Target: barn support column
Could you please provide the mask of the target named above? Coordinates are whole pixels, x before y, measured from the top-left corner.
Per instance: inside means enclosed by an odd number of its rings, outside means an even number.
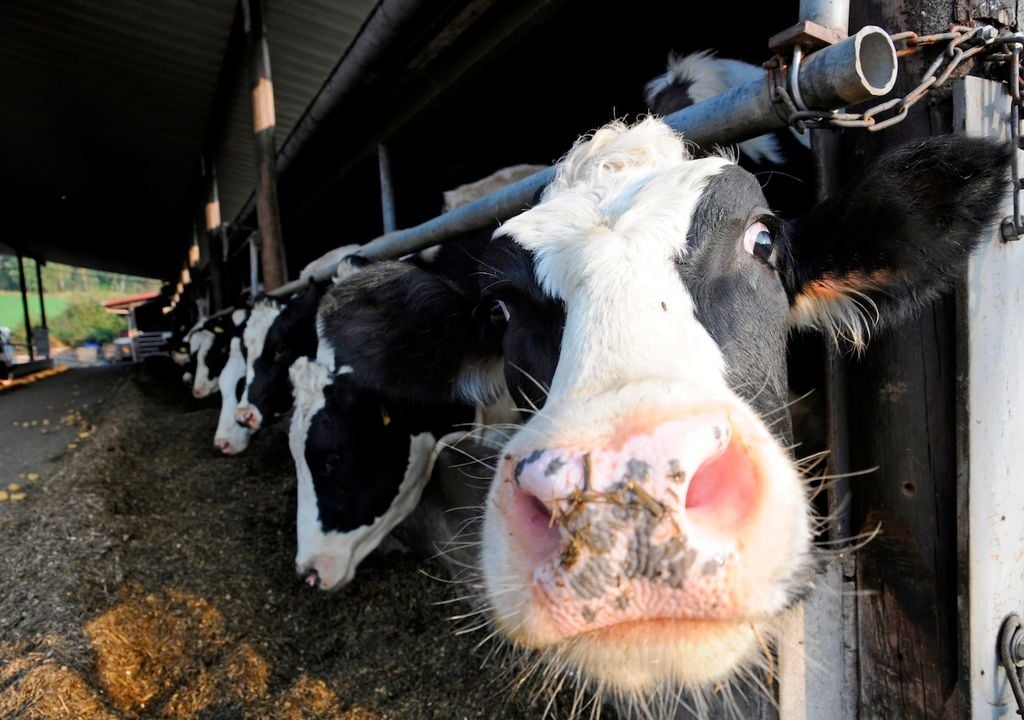
[[[23,307],[23,313],[29,357],[30,361],[35,361],[34,351],[33,334],[30,316],[27,292],[27,286],[24,268],[24,258],[22,254],[18,252],[17,256],[19,273],[19,279],[20,289]]]
[[[222,223],[216,172],[211,155],[203,155],[202,170],[205,181],[206,193],[204,208],[204,221],[209,253],[208,264],[213,294],[214,310],[219,311],[225,307],[227,281],[226,274],[226,246]]]
[[[861,717],[936,718],[958,716],[957,708],[968,689],[968,678],[961,675],[957,633],[956,416],[956,355],[955,302],[944,296],[894,332],[876,334],[862,358],[848,362],[848,387],[855,390],[848,395],[849,460],[852,471],[879,468],[875,473],[851,480],[853,535],[878,531],[878,535],[856,552],[859,713]],[[847,179],[859,167],[908,141],[951,132],[953,112],[947,91],[915,107],[905,121],[882,132],[859,134],[843,147]],[[851,26],[874,22],[892,32],[913,31],[922,34],[945,32],[950,21],[960,24],[969,19],[963,4],[952,0],[875,0],[851,5]],[[903,96],[918,83],[926,67],[944,48],[939,47],[904,58],[895,93]]]
[[[244,15],[250,66],[253,133],[257,168],[256,207],[261,240],[263,281],[265,291],[275,290],[287,281],[286,261],[281,231],[277,189],[276,143],[275,138],[276,120],[270,59],[264,10],[261,0],[243,0],[242,7]]]
[[[390,159],[387,147],[381,143],[378,147],[378,158],[381,192],[381,200],[383,227],[384,234],[397,230],[397,225]]]
[[[42,269],[43,261],[36,259],[36,268],[37,288],[40,310],[40,323],[41,327],[35,334],[39,352],[44,357],[49,357],[50,352],[49,347],[48,328],[44,300],[44,288],[41,269]]]

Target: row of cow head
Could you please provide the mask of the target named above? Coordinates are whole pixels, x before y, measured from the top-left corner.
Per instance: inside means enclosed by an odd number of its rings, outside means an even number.
[[[726,156],[692,154],[680,137],[655,117],[630,126],[615,122],[576,143],[536,205],[496,229],[464,236],[420,257],[367,264],[334,285],[314,287],[283,305],[268,299],[254,308],[243,336],[249,362],[238,420],[250,431],[287,411],[289,384],[295,401],[289,439],[297,467],[299,504],[297,569],[308,584],[330,590],[349,582],[361,557],[417,505],[438,454],[435,439],[460,428],[484,442],[493,468],[478,503],[481,520],[469,559],[495,633],[598,692],[647,709],[727,680],[755,661],[780,614],[806,594],[815,561],[808,482],[794,457],[787,406],[786,343],[793,329],[815,329],[850,347],[861,348],[874,330],[898,324],[957,279],[971,251],[994,223],[1011,154],[1003,145],[952,136],[911,143],[868,166],[839,194],[795,219],[775,215],[756,177]],[[680,72],[649,86],[655,97],[678,90]]]

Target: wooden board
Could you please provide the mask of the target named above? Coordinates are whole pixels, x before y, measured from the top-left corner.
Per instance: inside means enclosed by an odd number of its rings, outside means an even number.
[[[976,720],[1015,717],[1016,708],[1005,675],[997,660],[996,645],[1000,626],[1006,614],[1024,612],[1024,372],[1024,241],[1004,243],[996,230],[971,260],[958,307],[958,324],[962,346],[959,359],[960,392],[958,514],[959,524],[962,681],[966,682],[961,715]],[[1007,139],[1010,102],[1003,85],[968,76],[954,86],[955,125],[969,135]],[[1008,191],[1001,214],[1006,217],[1012,212]]]

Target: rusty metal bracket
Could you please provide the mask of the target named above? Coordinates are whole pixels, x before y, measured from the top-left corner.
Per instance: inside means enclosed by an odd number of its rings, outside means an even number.
[[[804,20],[789,28],[771,37],[768,42],[769,48],[773,53],[781,54],[795,46],[802,46],[809,49],[815,49],[836,43],[846,37],[835,30],[808,20]]]
[[[1017,714],[1024,718],[1024,671],[1024,623],[1018,615],[1012,613],[1004,621],[1000,630],[998,642],[998,652],[1001,663],[1005,671],[1017,704]]]

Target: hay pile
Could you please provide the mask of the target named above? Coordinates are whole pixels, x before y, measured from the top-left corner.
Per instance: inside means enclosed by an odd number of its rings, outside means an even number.
[[[495,667],[481,668],[485,652],[473,650],[483,635],[455,636],[447,616],[467,610],[463,605],[443,605],[457,590],[428,577],[444,571],[407,556],[370,557],[350,588],[330,596],[307,589],[294,577],[294,479],[283,426],[261,432],[247,453],[234,459],[215,455],[211,445],[218,412],[138,373],[112,385],[108,401],[74,423],[87,423],[90,436],[36,484],[25,501],[0,505],[0,718],[104,720],[122,718],[259,718],[357,720],[436,718],[537,718],[543,708],[520,696],[510,700]]]

